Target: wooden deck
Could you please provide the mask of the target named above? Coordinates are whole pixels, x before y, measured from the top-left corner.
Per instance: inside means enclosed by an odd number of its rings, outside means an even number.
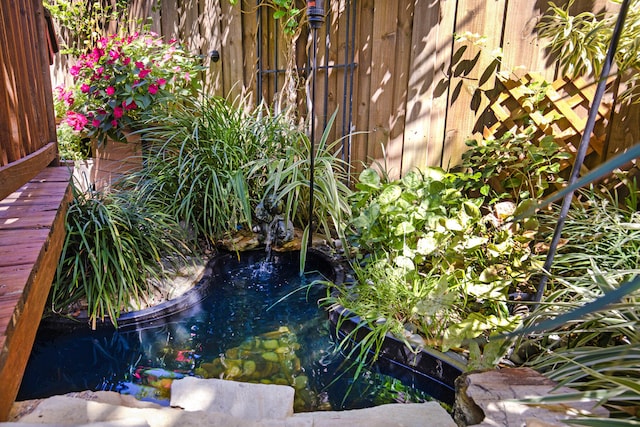
[[[16,397],[29,356],[62,248],[65,234],[65,216],[68,204],[72,196],[69,184],[71,170],[66,167],[48,167],[17,190],[0,201],[0,421],[6,420],[10,409]]]

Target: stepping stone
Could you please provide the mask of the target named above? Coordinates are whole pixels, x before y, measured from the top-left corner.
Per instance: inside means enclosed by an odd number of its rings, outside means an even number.
[[[203,379],[192,377],[187,377],[172,382],[170,406],[182,408],[186,411],[198,411],[222,413],[228,414],[234,417],[250,420],[282,419],[293,416],[294,388],[281,385],[245,383],[219,379]]]

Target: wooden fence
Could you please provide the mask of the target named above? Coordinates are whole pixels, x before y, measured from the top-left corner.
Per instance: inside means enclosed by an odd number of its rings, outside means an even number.
[[[349,114],[338,114],[331,138],[337,138],[341,129],[354,131],[348,140],[349,161],[359,170],[363,162],[382,161],[385,152],[387,168],[395,177],[413,168],[431,165],[448,167],[459,163],[467,139],[482,132],[484,125],[491,122],[489,103],[496,92],[496,71],[511,71],[516,78],[532,71],[551,81],[559,77],[556,64],[547,56],[544,45],[536,36],[536,26],[547,7],[547,0],[397,0],[327,0],[328,19],[319,31],[318,63],[327,65],[318,69],[317,81],[324,82],[319,99],[327,99],[327,108],[318,108],[321,123],[338,108],[349,108]],[[219,62],[207,61],[206,89],[211,93],[234,99],[241,96],[254,103],[261,98],[271,103],[281,98],[285,80],[284,65],[291,57],[297,68],[295,75],[302,87],[309,86],[308,64],[309,32],[305,24],[290,57],[286,56],[288,42],[278,41],[283,30],[270,19],[272,9],[260,6],[260,1],[245,0],[233,5],[229,1],[209,0],[163,0],[156,9],[154,0],[132,0],[130,4],[130,16],[150,19],[151,28],[168,38],[175,37],[207,59],[213,49],[221,53]],[[640,140],[639,120],[640,108],[613,105],[614,114],[601,160]],[[607,0],[576,1],[575,7],[598,11],[616,6]],[[299,93],[293,103],[304,116],[309,102]],[[341,54],[353,48],[353,65]],[[260,67],[277,71],[270,74],[259,73]],[[503,53],[499,62],[494,54],[500,49]],[[348,99],[348,105],[340,105],[341,99]],[[467,37],[454,40],[454,34]],[[483,36],[480,44],[476,35]]]

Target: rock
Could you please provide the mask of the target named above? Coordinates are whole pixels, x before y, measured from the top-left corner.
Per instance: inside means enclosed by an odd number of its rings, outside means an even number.
[[[561,404],[543,404],[529,405],[515,401],[516,399],[574,392],[576,391],[565,387],[555,388],[557,384],[530,368],[505,368],[498,370],[462,374],[456,381],[456,401],[454,407],[454,418],[459,425],[492,426],[534,426],[529,423],[535,421],[539,427],[554,427],[567,426],[562,420],[574,417],[578,412],[582,415],[595,415],[608,418],[608,411],[600,407],[594,407],[596,402],[574,402],[569,405]]]
[[[427,402],[425,403],[399,404],[389,404],[363,409],[343,411],[331,411],[294,414],[293,420],[312,419],[312,427],[333,427],[338,426],[361,427],[415,427],[433,426],[442,427],[457,427],[447,412],[436,402]]]
[[[30,424],[69,425],[113,426],[117,427],[124,426],[128,427],[147,425],[151,427],[171,427],[180,426],[187,427],[191,426],[206,427],[248,427],[261,425],[253,421],[236,418],[227,414],[204,414],[200,412],[188,412],[177,409],[160,407],[136,408],[127,407],[63,396],[54,396],[38,403],[37,407],[29,414],[20,418],[17,422]]]
[[[443,408],[436,401],[419,404],[391,404],[370,408],[347,411],[298,413],[294,415],[288,410],[286,418],[267,418],[274,410],[259,412],[265,389],[271,393],[276,389],[290,389],[282,386],[251,387],[250,394],[242,396],[246,412],[250,413],[251,418],[238,418],[227,413],[213,412],[209,410],[211,405],[205,404],[207,411],[190,411],[139,402],[142,407],[131,407],[117,403],[129,404],[129,398],[119,398],[116,393],[104,392],[88,392],[76,393],[77,397],[55,396],[47,399],[22,402],[23,408],[29,406],[31,413],[12,419],[17,422],[6,423],[6,427],[33,427],[47,425],[67,425],[105,427],[192,427],[332,427],[336,426],[365,427],[424,426],[455,427],[455,423]],[[225,387],[233,382],[217,380],[214,387],[209,388],[209,397],[216,401],[216,396],[228,393]],[[189,377],[175,382],[183,382],[188,387],[202,381]],[[262,402],[269,406],[283,397],[278,392],[270,402]],[[231,411],[239,412],[236,406],[242,404],[239,398],[232,406]],[[200,387],[192,387],[195,398],[199,393]],[[190,399],[189,394],[184,394],[183,399]],[[96,400],[104,400],[113,403],[108,403]],[[244,386],[255,386],[249,383]],[[253,418],[264,417],[259,420]]]
[[[187,377],[173,382],[171,392],[171,406],[181,408],[187,411],[203,411],[229,414],[233,417],[253,420],[270,419],[283,419],[293,414],[294,389],[288,386],[245,383],[216,379],[200,379],[193,377]]]

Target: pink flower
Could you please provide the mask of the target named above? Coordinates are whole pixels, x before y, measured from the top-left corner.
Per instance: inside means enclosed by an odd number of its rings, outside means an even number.
[[[140,70],[139,75],[140,78],[144,78],[151,73],[151,70],[147,68]]]
[[[156,94],[158,90],[158,86],[155,84],[150,84],[148,88],[148,92],[153,95],[155,95]]]
[[[111,121],[112,128],[113,126],[114,128],[117,127],[118,124],[117,119],[116,121],[115,119]]]
[[[92,59],[97,62],[104,54],[104,50],[98,48],[94,48],[91,54],[91,59]]]
[[[120,52],[114,49],[112,49],[111,51],[110,49],[109,55],[112,59],[117,60],[120,56]]]
[[[88,121],[86,117],[82,114],[71,111],[67,112],[66,122],[70,126],[76,131],[80,131],[86,126]]]
[[[116,119],[121,118],[123,114],[123,110],[122,107],[118,106],[114,108],[113,113],[113,114]]]
[[[132,103],[126,104],[126,101],[123,101],[123,105],[125,110],[133,110],[139,107],[137,105],[134,100],[130,102]]]
[[[162,78],[159,78],[156,82],[158,86],[162,86],[166,84],[166,79]]]
[[[140,61],[135,61],[135,67],[139,69],[143,69],[144,67],[144,63]]]
[[[81,92],[84,93],[89,93],[90,89],[90,85],[89,85],[85,83],[81,85]]]
[[[99,127],[101,122],[98,119],[94,118],[91,123],[93,127]]]
[[[56,89],[57,93],[57,97],[59,100],[63,100],[67,105],[71,106],[74,102],[73,92],[71,91],[66,91],[63,86],[57,86]]]
[[[113,96],[115,93],[115,88],[112,86],[108,86],[106,89],[106,94],[109,96]]]
[[[123,65],[129,65],[130,61],[131,63],[131,58],[129,57],[124,57],[122,60]]]
[[[70,74],[74,77],[78,76],[79,72],[81,68],[81,66],[77,64],[75,65],[73,65],[70,69]]]
[[[184,75],[184,77],[185,81],[189,82],[191,79],[190,73],[188,72],[187,71]]]

